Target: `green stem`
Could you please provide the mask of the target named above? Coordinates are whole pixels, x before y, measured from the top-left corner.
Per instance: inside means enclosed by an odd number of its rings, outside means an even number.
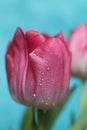
[[[35,118],[35,109],[37,108],[33,108],[33,119],[32,130],[37,130],[37,124]]]
[[[80,117],[83,116],[83,113],[86,113],[87,100],[86,97],[86,84],[85,86],[86,81],[84,80],[82,80],[81,92],[80,97],[80,109],[79,114],[80,112]]]
[[[81,130],[85,127],[83,126],[86,126],[87,122],[87,114],[86,114],[82,116],[80,120],[71,127],[70,130]]]
[[[81,89],[80,102],[80,117],[78,121],[71,126],[70,130],[83,130],[87,124],[87,119],[86,108],[87,104],[86,93],[85,94],[86,89],[85,84],[85,80],[83,80],[82,83]]]
[[[44,111],[42,110],[38,110],[38,123],[37,130],[44,130]]]
[[[33,109],[34,108],[31,107],[27,108],[24,114],[21,124],[20,130],[30,130],[32,126],[33,118]]]

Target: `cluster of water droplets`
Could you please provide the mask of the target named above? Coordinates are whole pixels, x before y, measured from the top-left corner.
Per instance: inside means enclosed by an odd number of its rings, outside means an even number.
[[[38,81],[38,86],[42,88],[44,92],[43,83],[44,82],[48,83],[46,84],[48,85],[49,81],[50,83],[49,78],[47,79],[43,78],[45,77],[45,74],[50,73],[51,70],[51,76],[53,75],[53,72],[50,67],[51,66],[48,66],[45,68],[46,69],[41,72],[41,77]],[[37,101],[37,106],[39,106],[41,104],[49,105],[50,103],[50,96],[48,96],[46,100],[46,98],[44,99],[39,100],[41,101]],[[33,56],[37,57],[35,56],[38,56],[38,52],[35,52],[34,51]],[[54,100],[52,104],[54,107],[56,103]],[[33,97],[34,98],[36,98],[36,94],[34,92]],[[46,64],[49,64],[47,59],[46,61],[45,59]],[[44,87],[45,87],[45,86],[44,85]],[[48,93],[48,95],[49,95],[49,94]]]
[[[49,98],[44,100],[43,98],[41,101],[42,104],[49,105],[49,102],[50,98],[48,97]]]

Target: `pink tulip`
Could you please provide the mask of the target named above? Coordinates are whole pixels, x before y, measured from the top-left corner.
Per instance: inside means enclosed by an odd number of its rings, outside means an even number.
[[[81,77],[82,78],[86,78],[87,80],[87,24],[83,24],[81,25],[76,28],[76,29],[71,32],[68,42],[69,48],[72,53],[72,58],[71,71],[73,76]]]
[[[70,77],[70,68],[71,56],[63,38],[62,34],[59,34],[53,37],[48,37],[35,31],[29,31],[25,33],[19,28],[18,28],[13,38],[9,44],[7,49],[6,56],[6,65],[7,75],[9,87],[11,94],[15,100],[23,104],[30,106],[35,106],[41,109],[49,109],[59,104],[65,99],[68,89]]]

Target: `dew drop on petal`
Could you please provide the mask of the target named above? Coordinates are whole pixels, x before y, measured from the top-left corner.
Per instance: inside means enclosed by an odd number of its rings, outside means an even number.
[[[55,102],[53,102],[53,106],[55,106]]]
[[[47,99],[49,100],[51,98],[48,97]]]
[[[46,102],[46,105],[48,105],[48,102]]]
[[[39,86],[41,87],[42,85],[40,82]]]
[[[46,80],[46,83],[50,82],[48,81],[50,80]]]
[[[41,80],[43,81],[45,79],[42,78]]]
[[[42,103],[44,103],[44,100],[41,100]]]
[[[33,54],[34,56],[38,56],[34,53]]]
[[[38,52],[33,52],[34,57],[35,56],[38,56]]]
[[[50,69],[50,67],[47,67],[46,70],[49,71]]]
[[[36,97],[36,94],[34,92],[33,97]]]

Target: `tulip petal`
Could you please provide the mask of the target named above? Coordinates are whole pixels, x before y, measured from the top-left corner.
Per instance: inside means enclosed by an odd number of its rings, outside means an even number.
[[[63,64],[63,68],[64,72],[63,70],[63,76],[61,89],[59,99],[60,97],[60,102],[64,100],[64,96],[62,95],[68,95],[66,94],[68,91],[68,87],[66,86],[69,86],[69,82],[70,72],[71,58],[71,55],[68,49],[67,48],[66,43],[64,41],[64,37],[62,36],[58,36],[63,34],[59,34],[55,36],[57,41],[59,44],[61,48],[63,55],[63,60],[64,60]]]
[[[29,54],[31,52],[41,44],[46,40],[46,37],[43,35],[35,31],[31,31],[33,30],[26,32],[25,36],[26,34],[26,38],[28,47]]]
[[[39,106],[41,108],[45,108],[43,107],[47,108],[52,106],[53,105],[58,104],[58,100],[62,80],[63,68],[62,69],[63,65],[63,61],[62,54],[60,47],[57,43],[55,39],[56,38],[51,38],[49,39],[43,44],[37,48],[31,53],[30,52],[29,56],[33,64],[33,68],[34,68],[33,72],[35,76],[35,79],[36,83],[34,92],[36,95],[35,105]],[[56,101],[57,99],[57,102],[54,101]]]
[[[70,34],[69,38],[68,39],[68,46],[70,50],[72,53],[72,57],[71,70],[72,76],[81,77],[79,78],[87,79],[87,23],[85,24],[83,24],[74,29]]]
[[[13,39],[10,43],[8,47],[8,49],[6,55],[6,64],[8,79],[8,81],[10,88],[11,93],[16,100],[20,100],[21,101],[23,100],[23,96],[22,87],[24,84],[25,77],[24,70],[26,67],[25,68],[26,64],[27,54],[26,55],[27,51],[26,47],[27,49],[26,43],[23,32],[22,31],[19,27],[16,31],[16,32]]]

